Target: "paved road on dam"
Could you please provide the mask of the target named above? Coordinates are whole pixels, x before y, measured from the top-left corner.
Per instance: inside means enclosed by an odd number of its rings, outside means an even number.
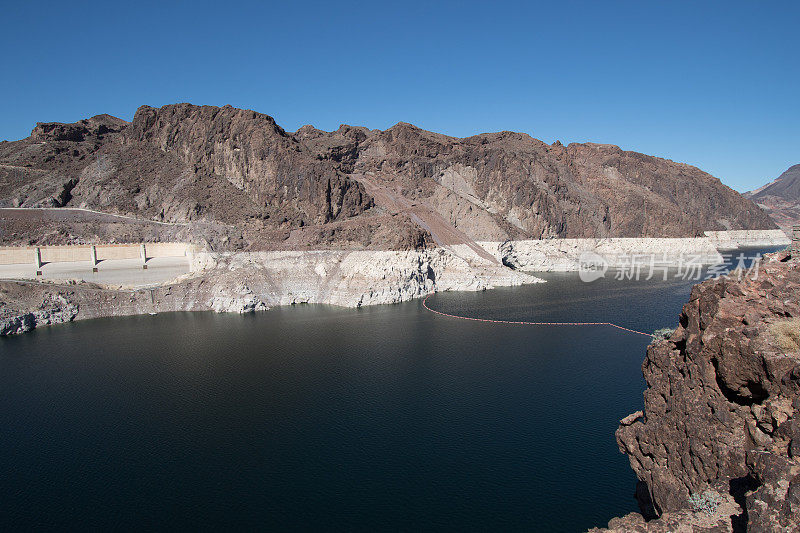
[[[31,264],[0,265],[0,279],[75,280],[80,280],[108,285],[122,285],[128,287],[138,288],[156,285],[169,281],[190,271],[188,257],[159,257],[147,259],[147,269],[143,269],[141,259],[125,259],[100,261],[96,266],[98,272],[93,272],[91,262],[87,261],[47,263],[43,264],[41,269],[42,275],[37,277],[35,267]]]

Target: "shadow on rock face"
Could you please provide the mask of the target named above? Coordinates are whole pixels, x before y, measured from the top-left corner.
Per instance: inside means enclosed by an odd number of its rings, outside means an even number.
[[[729,483],[729,493],[733,496],[735,501],[742,509],[742,513],[731,517],[733,533],[745,533],[747,530],[748,520],[748,516],[746,504],[746,494],[758,488],[758,481],[750,475],[737,478],[731,479]]]
[[[651,495],[646,483],[642,481],[638,481],[636,486],[635,497],[638,503],[641,513],[646,520],[656,519],[661,514],[657,509],[651,497]]]

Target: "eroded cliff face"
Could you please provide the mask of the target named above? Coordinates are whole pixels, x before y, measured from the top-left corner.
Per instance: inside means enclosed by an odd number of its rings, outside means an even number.
[[[188,232],[197,243],[221,250],[267,250],[318,247],[384,250],[422,248],[435,242],[449,244],[557,237],[696,237],[709,230],[775,228],[774,224],[759,208],[711,176],[691,166],[626,151],[612,145],[544,143],[523,133],[499,132],[458,139],[400,123],[384,131],[345,126],[329,133],[307,126],[288,134],[267,115],[235,108],[176,104],[157,108],[141,106],[130,124],[105,114],[72,124],[40,123],[26,140],[0,143],[0,207],[83,207],[159,221],[190,224],[197,230]],[[22,228],[3,233],[0,225],[0,242],[20,244],[38,241],[44,233]],[[88,240],[90,236],[73,227],[67,241]]]
[[[489,133],[466,138],[455,138],[423,130],[410,124],[400,123],[385,131],[344,126],[329,134],[310,128],[299,129],[297,137],[324,158],[336,162],[343,171],[378,179],[412,199],[426,202],[475,240],[494,240],[559,237],[658,237],[701,236],[704,230],[747,229],[768,229],[776,227],[761,210],[713,177],[695,167],[620,149],[616,146],[587,143],[564,146],[559,142],[549,145],[522,133],[507,132]]]
[[[155,108],[141,106],[130,124],[104,115],[73,124],[39,123],[27,140],[0,143],[0,207],[82,207],[163,222],[189,223],[195,231],[188,232],[198,243],[220,249],[270,249],[289,240],[287,247],[325,246],[332,240],[339,246],[371,249],[424,247],[428,240],[425,232],[403,217],[392,217],[373,210],[373,201],[360,184],[313,154],[266,115],[234,108],[178,104]],[[36,228],[5,232],[0,226],[0,241],[16,244],[39,241],[44,233]],[[67,241],[85,240],[95,235],[71,227],[79,233],[65,236]]]
[[[716,523],[717,531],[746,531],[750,532],[795,531],[800,527],[800,329],[800,260],[785,253],[774,254],[760,268],[757,278],[732,276],[704,282],[693,289],[690,301],[684,306],[678,327],[670,338],[650,345],[642,369],[648,386],[644,394],[644,410],[623,420],[616,434],[621,451],[627,454],[640,482],[636,492],[645,517],[663,517],[647,524],[639,517],[631,516],[611,522],[615,531],[668,531],[667,522],[687,527],[695,517]],[[708,493],[726,504],[711,513],[698,511],[697,496]]]
[[[361,214],[373,205],[362,186],[305,151],[299,142],[277,125],[272,117],[254,112],[229,107],[195,106],[188,104],[178,104],[157,109],[145,106],[139,108],[130,127],[125,130],[122,144],[140,147],[154,147],[165,153],[172,153],[185,165],[199,173],[203,172],[222,179],[245,194],[261,210],[259,214],[274,216],[285,206],[291,206],[283,216],[300,216],[298,223],[320,224]]]

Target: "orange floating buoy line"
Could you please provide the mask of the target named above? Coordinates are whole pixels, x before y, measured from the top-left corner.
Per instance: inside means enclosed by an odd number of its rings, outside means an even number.
[[[470,317],[450,314],[435,310],[431,308],[427,305],[427,300],[436,292],[431,292],[423,299],[422,304],[425,309],[433,313],[450,318],[490,323],[517,325],[552,326],[608,326],[632,333],[653,338],[653,335],[621,326],[608,322],[543,322],[521,321],[500,320]]]

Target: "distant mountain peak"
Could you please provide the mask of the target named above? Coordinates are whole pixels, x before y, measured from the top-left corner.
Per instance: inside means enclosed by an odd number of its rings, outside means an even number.
[[[791,166],[776,179],[761,187],[744,194],[744,196],[752,200],[765,210],[786,233],[790,235],[792,226],[800,224],[800,163]]]
[[[768,184],[745,194],[749,197],[756,200],[770,196],[779,198],[786,201],[795,202],[800,202],[800,164],[796,164],[791,166],[776,179]]]

